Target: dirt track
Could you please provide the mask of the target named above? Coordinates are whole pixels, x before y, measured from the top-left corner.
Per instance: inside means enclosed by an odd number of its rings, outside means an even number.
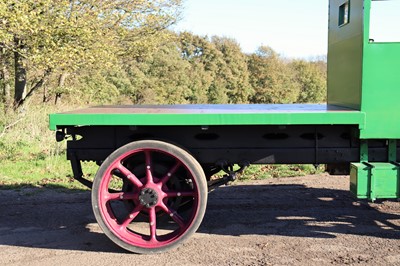
[[[89,192],[69,193],[62,193],[55,190],[37,189],[26,189],[19,192],[0,190],[0,265],[175,265],[329,265],[333,264],[382,265],[400,265],[400,202],[388,201],[372,204],[355,201],[347,190],[349,177],[331,177],[322,175],[297,178],[278,179],[240,183],[218,189],[210,194],[207,212],[199,231],[188,241],[178,248],[167,253],[154,255],[137,255],[127,253],[116,246],[101,233],[94,219],[91,209]]]

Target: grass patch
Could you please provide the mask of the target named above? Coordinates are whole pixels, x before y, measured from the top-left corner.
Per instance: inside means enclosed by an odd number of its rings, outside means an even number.
[[[252,165],[245,170],[239,177],[239,179],[244,180],[259,180],[271,178],[286,177],[292,177],[309,175],[316,174],[324,172],[324,167],[320,166],[316,168],[312,165],[292,164],[290,165]]]
[[[42,157],[43,154],[31,154],[32,158],[29,160],[3,160],[0,175],[0,189],[20,188],[29,187],[43,187],[82,190],[86,190],[87,188],[73,179],[71,167],[69,161],[67,161],[65,155],[61,155]],[[97,165],[94,163],[84,163],[83,167],[84,167],[86,174],[85,178],[93,179],[97,169]]]
[[[0,185],[0,189],[15,189],[27,187],[46,187],[68,189],[86,189],[86,187],[75,181],[72,177],[72,171],[70,163],[66,159],[66,142],[57,143],[53,132],[48,129],[48,114],[63,111],[55,108],[31,106],[27,105],[22,112],[0,117]],[[98,167],[93,163],[85,163],[83,167],[88,179],[93,177]],[[13,125],[5,130],[6,125]]]

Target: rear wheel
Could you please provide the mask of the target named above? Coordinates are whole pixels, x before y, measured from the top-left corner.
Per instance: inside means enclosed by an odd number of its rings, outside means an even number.
[[[115,243],[125,249],[137,253],[147,253],[162,252],[177,246],[195,232],[199,227],[204,215],[207,201],[207,187],[205,175],[199,163],[186,151],[174,145],[165,142],[148,140],[135,142],[126,145],[113,152],[101,165],[94,180],[92,194],[92,206],[97,221],[105,234]]]

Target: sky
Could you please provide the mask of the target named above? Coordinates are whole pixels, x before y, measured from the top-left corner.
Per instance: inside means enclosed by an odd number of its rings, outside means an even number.
[[[328,43],[328,14],[329,0],[205,0],[185,0],[182,18],[175,29],[179,31],[187,30],[195,34],[211,36],[215,35],[233,38],[237,40],[241,46],[243,51],[247,53],[253,53],[260,45],[268,45],[284,57],[308,59],[326,55]],[[383,9],[387,18],[388,10],[393,13],[392,18],[397,18],[396,24],[386,18],[386,24],[380,27],[387,28],[390,24],[393,30],[398,32],[400,42],[400,15],[400,1],[394,0],[384,2],[395,2],[395,8]],[[381,14],[380,8],[376,8],[376,14]]]
[[[392,0],[390,1],[376,1],[372,2],[371,13],[370,34],[370,38],[375,40],[375,42],[400,42],[400,0]]]
[[[177,30],[187,30],[199,35],[205,35],[210,36],[215,35],[234,38],[239,42],[244,52],[249,53],[254,52],[260,45],[268,45],[283,56],[288,57],[310,57],[323,55],[327,54],[328,22],[328,0],[307,0],[303,1],[293,0],[185,0],[182,19],[177,26]]]

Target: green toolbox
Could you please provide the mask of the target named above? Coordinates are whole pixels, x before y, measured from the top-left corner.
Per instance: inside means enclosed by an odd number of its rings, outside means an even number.
[[[400,166],[396,163],[352,163],[350,173],[350,190],[357,198],[375,200],[378,198],[399,198],[400,194]]]

